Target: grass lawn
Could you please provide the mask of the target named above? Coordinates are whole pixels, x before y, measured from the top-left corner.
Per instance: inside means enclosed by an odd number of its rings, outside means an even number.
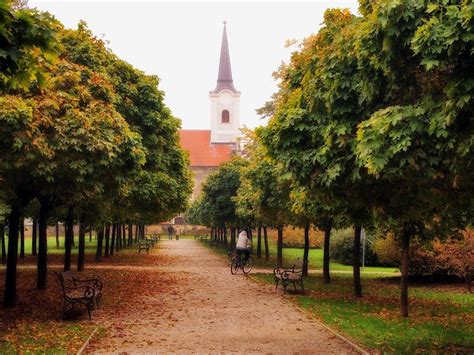
[[[256,259],[256,244],[254,244],[253,252],[252,254],[254,258],[255,267],[264,268],[271,268],[275,267],[276,263],[277,248],[276,244],[269,240],[270,259],[268,262],[263,259]],[[303,248],[283,248],[283,262],[285,266],[290,266],[296,258],[303,258]],[[321,270],[323,263],[323,250],[319,249],[309,249],[309,268]],[[394,275],[400,271],[396,268],[386,267],[363,267],[360,272],[381,273],[385,274],[389,273]],[[352,271],[352,266],[342,264],[335,262],[330,262],[330,270],[335,271]],[[211,247],[215,251],[220,255],[227,256],[227,251],[223,246]],[[210,246],[209,242],[204,241],[200,242],[205,245]],[[262,250],[262,255],[264,258],[264,253]]]
[[[415,284],[410,286],[410,318],[402,319],[398,314],[399,281],[398,277],[378,278],[363,276],[363,286],[364,298],[355,300],[352,295],[352,278],[348,275],[332,275],[332,285],[323,285],[322,275],[312,276],[305,280],[305,286],[308,291],[306,295],[289,295],[288,297],[299,306],[330,326],[367,348],[383,352],[391,352],[411,354],[417,352],[474,352],[474,294],[470,294],[460,285],[429,285]],[[251,277],[260,282],[273,283],[273,275],[263,274],[255,274]]]

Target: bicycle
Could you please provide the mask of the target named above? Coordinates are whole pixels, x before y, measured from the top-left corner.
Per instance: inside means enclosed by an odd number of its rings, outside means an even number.
[[[249,255],[246,260],[244,258],[242,254],[240,255],[236,254],[232,259],[231,266],[231,274],[234,275],[239,271],[237,270],[241,269],[244,274],[248,274],[252,269],[253,267],[253,260],[252,256]]]

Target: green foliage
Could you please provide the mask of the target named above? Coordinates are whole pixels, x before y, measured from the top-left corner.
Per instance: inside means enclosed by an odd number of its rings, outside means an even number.
[[[115,56],[100,39],[95,38],[84,22],[80,23],[77,30],[65,30],[47,14],[22,9],[14,10],[2,2],[1,13],[5,21],[0,28],[0,45],[17,46],[7,50],[8,56],[0,56],[0,64],[16,72],[1,71],[10,88],[15,88],[14,81],[28,73],[28,80],[38,73],[49,78],[40,88],[38,80],[31,85],[9,95],[0,87],[0,129],[1,139],[0,186],[9,204],[18,196],[47,197],[58,207],[71,204],[93,213],[86,213],[91,223],[121,220],[140,222],[156,222],[167,219],[185,209],[191,189],[191,178],[186,153],[180,148],[178,131],[180,123],[163,103],[163,94],[158,88],[158,78],[146,75]],[[31,52],[38,61],[38,65],[28,57]],[[50,60],[53,52],[59,54],[59,59]]]
[[[472,6],[469,2],[439,3],[388,0],[380,2],[361,2],[361,17],[352,16],[346,10],[327,10],[322,30],[303,42],[300,51],[294,53],[289,64],[280,69],[278,76],[281,80],[279,92],[271,105],[273,115],[268,125],[259,135],[270,155],[287,169],[305,194],[329,201],[328,208],[334,214],[342,213],[351,224],[372,224],[371,212],[376,211],[384,226],[398,232],[409,227],[416,234],[447,235],[472,220],[472,116],[473,71],[472,64]]]
[[[229,162],[225,163],[220,166],[218,170],[209,175],[203,184],[201,196],[193,204],[189,210],[187,215],[190,222],[208,226],[221,226],[226,225],[231,227],[235,227],[243,225],[243,221],[238,216],[236,210],[236,205],[234,200],[241,183],[241,176],[243,169],[248,165],[247,161],[241,158],[234,158]]]
[[[0,92],[9,90],[28,89],[34,82],[40,86],[44,86],[47,78],[44,71],[48,64],[53,61],[56,53],[57,46],[56,37],[58,24],[49,14],[28,9],[13,9],[10,1],[0,1]]]
[[[330,249],[330,254],[333,259],[345,265],[353,265],[353,253],[354,233],[353,229],[347,228],[349,229],[342,229],[334,231],[332,235]],[[380,265],[376,254],[373,247],[375,238],[371,234],[366,234],[365,245],[365,265],[370,266],[376,266]],[[361,254],[361,266],[362,264],[362,252]]]

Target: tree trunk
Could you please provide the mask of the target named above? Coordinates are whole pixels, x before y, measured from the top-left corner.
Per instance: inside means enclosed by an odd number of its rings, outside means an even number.
[[[265,260],[268,261],[269,261],[269,248],[268,241],[267,230],[267,226],[263,227],[264,238],[265,254]]]
[[[110,246],[109,255],[113,255],[114,253],[115,246],[116,230],[116,225],[114,222],[112,225],[111,241]]]
[[[283,228],[282,226],[278,226],[277,230],[278,232],[277,251],[277,266],[280,267],[283,265]]]
[[[38,250],[37,267],[37,289],[42,290],[46,289],[47,283],[47,223],[49,214],[51,207],[47,199],[40,199],[39,222],[38,221],[39,226]]]
[[[25,255],[25,230],[24,219],[23,215],[20,219],[20,258],[23,259],[24,259]]]
[[[224,230],[223,228],[224,234],[224,244],[227,248],[228,242],[227,233],[227,229],[224,225]]]
[[[257,258],[260,259],[261,259],[262,255],[261,251],[262,247],[261,242],[261,229],[262,229],[260,225],[259,224],[257,231]]]
[[[304,247],[303,260],[303,264],[302,275],[304,276],[308,276],[308,268],[309,248],[309,235],[310,225],[309,221],[305,224],[304,233]]]
[[[138,224],[136,225],[135,226],[135,237],[137,243],[139,239],[139,228]]]
[[[84,223],[85,219],[83,215],[82,214],[80,219],[79,234],[79,247],[78,254],[77,267],[77,271],[83,271],[84,269],[85,257],[85,236],[86,230]]]
[[[105,255],[107,258],[110,254],[110,224],[107,224],[105,230]]]
[[[360,269],[361,237],[361,226],[356,226],[354,230],[354,234],[353,257],[353,276],[354,296],[359,298],[362,297],[362,290],[360,273]]]
[[[122,226],[122,237],[123,241],[122,243],[122,247],[125,248],[127,247],[127,240],[126,227],[124,223]]]
[[[37,255],[37,219],[33,219],[32,224],[32,255],[35,256]]]
[[[122,244],[122,232],[121,234],[122,229],[120,224],[117,224],[116,227],[116,251],[119,252],[117,251],[121,250]]]
[[[1,248],[1,261],[2,265],[6,264],[6,253],[5,234],[5,227],[4,223],[1,223],[0,226],[0,230]]]
[[[90,227],[89,232],[89,242],[92,242],[92,227]]]
[[[19,232],[20,210],[17,206],[11,206],[11,209],[9,217],[9,236],[8,249],[6,273],[4,296],[4,308],[13,308],[16,304],[16,290],[17,268],[18,246]]]
[[[97,231],[96,229],[97,237],[97,246],[96,257],[96,261],[100,261],[100,260],[102,256],[102,250],[104,234],[104,227],[99,227]]]
[[[65,223],[65,252],[64,267],[64,271],[70,270],[71,262],[71,250],[73,242],[74,236],[74,207],[69,205]]]
[[[128,246],[131,246],[133,243],[133,228],[132,224],[128,224]]]
[[[400,307],[400,313],[402,317],[408,317],[408,289],[409,267],[409,257],[410,235],[409,231],[405,229],[403,232],[401,241],[402,247],[401,272],[401,284]]]
[[[56,226],[55,230],[56,234],[56,248],[58,249],[60,248],[59,237],[59,222],[56,222]]]
[[[324,283],[329,284],[330,284],[331,280],[330,275],[330,238],[332,226],[332,218],[327,218],[326,220],[325,227],[324,240],[323,263],[323,275]]]

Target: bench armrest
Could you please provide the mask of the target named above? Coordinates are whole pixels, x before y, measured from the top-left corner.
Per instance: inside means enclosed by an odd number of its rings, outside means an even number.
[[[290,268],[280,267],[275,267],[273,271],[273,273],[274,275],[281,274],[288,271],[291,272],[292,272],[294,271],[294,267]]]
[[[87,285],[83,286],[74,286],[76,287],[63,285],[64,293],[65,297],[70,298],[91,298],[95,297],[95,289],[91,286]]]

